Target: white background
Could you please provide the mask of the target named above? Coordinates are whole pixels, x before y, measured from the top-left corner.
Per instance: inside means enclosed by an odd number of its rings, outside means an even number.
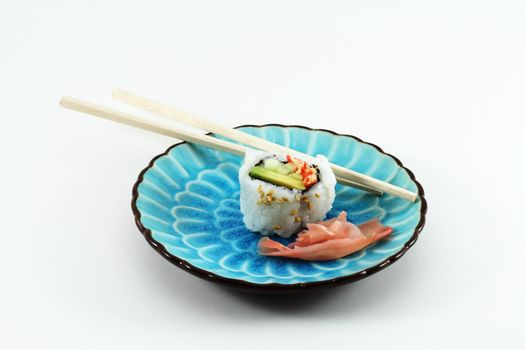
[[[151,1],[140,3],[128,0],[75,3],[67,1],[0,2],[0,152],[2,168],[0,175],[0,348],[5,349],[33,348],[48,349],[159,348],[266,349],[279,348],[326,349],[330,345],[351,349],[525,348],[522,332],[525,308],[523,200],[525,193],[525,144],[521,119],[525,117],[525,6],[523,1],[208,1]],[[227,125],[276,122],[326,128],[359,136],[398,156],[416,175],[426,189],[429,205],[428,222],[418,242],[401,260],[385,270],[358,283],[314,295],[270,297],[236,294],[183,273],[151,249],[136,229],[130,207],[131,189],[138,174],[153,156],[164,151],[174,140],[57,108],[63,93],[118,107],[110,98],[111,89],[117,86],[153,97]]]

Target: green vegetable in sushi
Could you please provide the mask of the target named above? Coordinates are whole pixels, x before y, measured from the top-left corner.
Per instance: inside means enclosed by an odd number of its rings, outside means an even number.
[[[306,188],[301,179],[294,176],[286,175],[262,166],[254,166],[249,174],[251,177],[259,179],[277,185],[286,187],[292,189],[305,190]]]

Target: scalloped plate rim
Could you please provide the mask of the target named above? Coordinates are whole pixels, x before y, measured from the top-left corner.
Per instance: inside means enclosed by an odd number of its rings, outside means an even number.
[[[372,143],[364,141],[360,138],[353,135],[337,133],[331,130],[319,128],[312,128],[300,125],[286,125],[277,123],[261,124],[262,125],[246,124],[235,127],[235,129],[251,127],[255,128],[270,127],[293,128],[300,128],[311,131],[323,131],[338,136],[350,137],[361,143],[372,146],[381,153],[392,158],[400,167],[406,170],[411,180],[416,184],[421,204],[420,219],[411,236],[401,249],[379,263],[352,274],[327,280],[291,284],[271,283],[254,283],[239,279],[226,277],[218,275],[213,272],[199,268],[184,260],[168,252],[162,244],[153,238],[152,232],[141,223],[141,214],[137,207],[136,203],[138,196],[138,187],[142,183],[144,175],[154,164],[157,159],[167,155],[172,149],[189,142],[183,141],[173,144],[162,153],[154,157],[140,173],[133,187],[131,205],[136,225],[146,240],[160,255],[181,269],[198,277],[224,286],[243,291],[268,293],[269,292],[298,292],[326,287],[337,286],[357,281],[376,273],[391,265],[404,255],[415,243],[424,227],[426,221],[427,203],[423,187],[417,180],[413,172],[404,166],[398,158],[391,154],[387,153],[380,147]]]

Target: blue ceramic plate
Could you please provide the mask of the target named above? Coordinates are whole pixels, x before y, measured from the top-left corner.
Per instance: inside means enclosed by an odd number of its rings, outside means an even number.
[[[261,234],[250,232],[244,227],[239,206],[238,170],[242,161],[240,157],[184,142],[172,146],[164,153],[154,158],[141,173],[133,189],[132,206],[136,223],[148,242],[164,257],[184,270],[204,279],[242,290],[269,292],[309,290],[318,287],[338,285],[362,279],[388,266],[401,257],[415,242],[425,223],[426,204],[423,189],[410,170],[405,168],[398,159],[385,153],[378,147],[352,136],[342,135],[326,130],[315,130],[300,126],[271,125],[241,126],[240,130],[312,155],[323,154],[332,162],[419,193],[420,199],[414,203],[388,195],[378,197],[356,189],[337,185],[335,202],[327,218],[336,216],[341,210],[346,210],[351,221],[358,224],[375,217],[394,229],[392,235],[361,251],[340,259],[324,262],[310,262],[274,257],[258,256],[256,246]]]

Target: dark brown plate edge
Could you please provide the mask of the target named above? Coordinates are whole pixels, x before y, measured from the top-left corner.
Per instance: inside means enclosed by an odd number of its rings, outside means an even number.
[[[166,155],[174,148],[188,142],[183,141],[170,146],[165,152],[154,157],[147,166],[140,173],[133,187],[131,205],[136,225],[147,241],[159,254],[181,269],[198,277],[211,282],[240,291],[259,293],[291,293],[309,291],[342,285],[360,280],[376,273],[391,265],[404,255],[416,242],[425,224],[425,217],[427,210],[427,204],[423,187],[416,179],[412,171],[404,166],[398,158],[388,153],[384,152],[382,148],[372,143],[364,141],[358,137],[346,134],[341,134],[325,129],[316,129],[298,125],[286,125],[275,123],[259,125],[248,124],[235,127],[236,129],[247,127],[258,128],[274,126],[284,128],[300,128],[311,131],[321,131],[331,133],[332,135],[349,137],[375,148],[380,152],[394,159],[401,168],[405,169],[418,188],[418,195],[421,202],[420,219],[411,237],[400,250],[378,264],[353,274],[328,280],[302,283],[288,284],[271,283],[267,284],[260,284],[221,276],[209,271],[201,269],[180,258],[169,253],[162,244],[154,239],[150,230],[143,226],[140,220],[141,215],[136,205],[138,194],[138,187],[143,180],[143,176],[153,165],[157,159]]]

